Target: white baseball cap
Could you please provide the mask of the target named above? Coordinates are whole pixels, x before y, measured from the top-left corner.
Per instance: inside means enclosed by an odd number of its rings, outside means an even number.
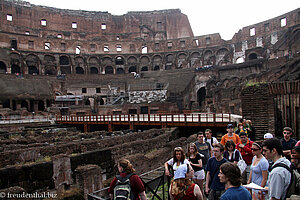
[[[273,135],[271,133],[267,133],[264,135],[264,139],[269,139],[273,138]]]

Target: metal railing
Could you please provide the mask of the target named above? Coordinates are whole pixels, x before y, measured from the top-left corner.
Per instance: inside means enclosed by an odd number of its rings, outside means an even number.
[[[17,124],[28,123],[32,123],[49,122],[54,122],[55,120],[55,118],[49,117],[19,117],[17,118],[0,118],[0,124],[4,125],[5,124]]]
[[[140,176],[141,179],[144,185],[148,199],[154,200],[153,199],[155,198],[159,200],[163,200],[170,199],[168,191],[169,191],[169,187],[171,178],[166,176],[165,175],[164,171],[164,167],[161,167],[154,170],[152,170],[141,175]],[[88,195],[88,200],[109,200],[110,198],[108,192],[108,187],[107,187],[93,193],[89,194]],[[167,186],[164,184],[168,182]],[[162,185],[161,189],[158,188]]]

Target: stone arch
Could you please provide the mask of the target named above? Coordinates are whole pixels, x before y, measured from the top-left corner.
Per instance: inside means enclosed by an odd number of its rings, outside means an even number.
[[[70,58],[67,56],[64,55],[59,57],[59,62],[60,66],[61,74],[71,74],[71,67]]]
[[[114,70],[112,66],[106,66],[105,69],[105,74],[114,74]]]
[[[0,62],[0,74],[5,74],[7,72],[7,68],[5,63],[1,61]]]
[[[130,68],[129,66],[128,73],[135,72],[137,73],[137,66],[131,66]]]
[[[148,66],[143,66],[141,69],[141,71],[148,71]]]
[[[153,69],[155,71],[159,71],[160,70],[160,66],[156,65],[155,65]]]
[[[115,59],[115,65],[124,66],[125,64],[125,59],[121,56],[117,56]]]
[[[116,70],[116,74],[125,74],[125,70],[121,67],[118,67]]]
[[[200,108],[203,104],[204,99],[205,101],[206,95],[206,88],[205,87],[201,87],[197,92],[197,101],[199,105]]]
[[[148,56],[142,56],[140,59],[140,63],[144,65],[148,65],[150,62],[150,60]]]
[[[108,65],[112,66],[113,65],[113,61],[111,57],[106,56],[106,57],[103,58],[103,62],[102,62],[104,66],[108,66]]]
[[[99,69],[100,65],[98,58],[94,56],[90,56],[92,57],[88,58],[88,65],[90,73],[91,74],[97,74],[99,73]]]
[[[178,55],[177,64],[177,68],[187,68],[187,55],[185,53],[181,53]]]
[[[254,60],[258,58],[257,54],[253,52],[254,53],[249,54],[248,59],[250,60]]]
[[[20,65],[12,64],[11,68],[11,72],[12,74],[21,73],[21,68],[18,66]]]
[[[127,60],[127,62],[129,65],[132,64],[136,64],[137,62],[137,58],[134,56],[130,56]]]
[[[104,105],[104,101],[102,97],[99,101],[99,105]]]
[[[39,71],[37,67],[35,66],[28,66],[28,74],[36,75],[39,74]]]
[[[76,74],[84,74],[84,72],[85,72],[83,68],[78,66],[78,67],[75,68]]]
[[[175,58],[173,54],[168,54],[166,57],[166,63],[165,70],[169,70],[172,69],[173,63]]]
[[[199,52],[193,52],[190,57],[190,63],[191,67],[196,68],[194,67],[198,67],[202,65],[202,63],[200,59],[201,55]]]
[[[83,57],[81,56],[77,56],[74,61],[75,61],[75,70],[77,75],[77,69],[77,67],[79,71],[78,72],[81,73],[82,71],[82,70],[78,68],[82,68],[83,70],[83,75],[86,70],[86,65]]]
[[[46,55],[45,54],[44,59],[45,66],[42,72],[40,73],[47,75],[56,75],[57,71],[56,65],[55,61],[56,61],[55,57],[51,55]]]
[[[44,111],[45,110],[45,106],[44,101],[40,100],[39,102],[38,100],[38,111]]]
[[[203,60],[203,64],[206,65],[212,65],[213,63],[213,58],[212,60],[213,54],[214,53],[210,50],[206,50],[204,53]]]
[[[90,74],[98,74],[99,72],[98,68],[94,67],[90,67]]]
[[[223,62],[229,59],[226,58],[229,52],[230,51],[226,48],[221,48],[217,51],[216,56],[216,64],[219,65],[220,65],[221,62],[223,61]]]

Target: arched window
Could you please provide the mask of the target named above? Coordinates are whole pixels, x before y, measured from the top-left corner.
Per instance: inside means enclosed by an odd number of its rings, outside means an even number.
[[[156,71],[160,70],[160,67],[157,65],[156,65],[153,70]]]
[[[98,69],[95,67],[91,67],[90,69],[90,73],[93,74],[98,74]]]
[[[108,66],[106,67],[105,68],[105,74],[113,74],[114,72],[113,67],[109,66]]]
[[[0,73],[6,73],[7,71],[6,66],[4,62],[0,61]]]
[[[35,74],[35,75],[39,74],[39,72],[37,68],[38,67],[33,66],[29,66],[28,69],[28,74]]]
[[[128,71],[129,73],[133,72],[137,72],[137,67],[135,66],[131,66]]]
[[[19,66],[14,64],[11,66],[11,72],[12,74],[21,73],[21,70]]]
[[[252,52],[249,56],[249,60],[252,60],[257,59],[257,54],[253,53]]]
[[[69,58],[66,56],[61,56],[59,59],[60,65],[69,65],[70,63]]]
[[[115,73],[120,74],[124,74],[125,72],[123,68],[117,68],[117,72]]]
[[[145,66],[141,68],[141,71],[148,71],[148,67],[146,66]]]
[[[40,100],[38,103],[38,110],[40,111],[44,111],[45,109],[44,101]]]
[[[76,67],[76,74],[84,74],[84,69],[81,67]]]
[[[205,100],[206,95],[206,91],[205,87],[201,87],[198,91],[197,94],[197,98],[199,105],[200,108],[203,104],[204,99]]]

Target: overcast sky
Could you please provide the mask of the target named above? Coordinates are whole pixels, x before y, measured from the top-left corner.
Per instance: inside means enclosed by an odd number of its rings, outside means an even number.
[[[95,11],[106,11],[114,15],[121,15],[125,14],[129,11],[147,11],[167,9],[180,9],[182,13],[187,15],[191,25],[194,35],[198,36],[215,33],[220,33],[221,37],[226,40],[231,39],[236,32],[243,27],[261,22],[283,14],[296,9],[300,7],[300,0],[286,0],[284,1],[272,0],[195,0],[125,0],[24,0],[34,4],[66,9]]]

